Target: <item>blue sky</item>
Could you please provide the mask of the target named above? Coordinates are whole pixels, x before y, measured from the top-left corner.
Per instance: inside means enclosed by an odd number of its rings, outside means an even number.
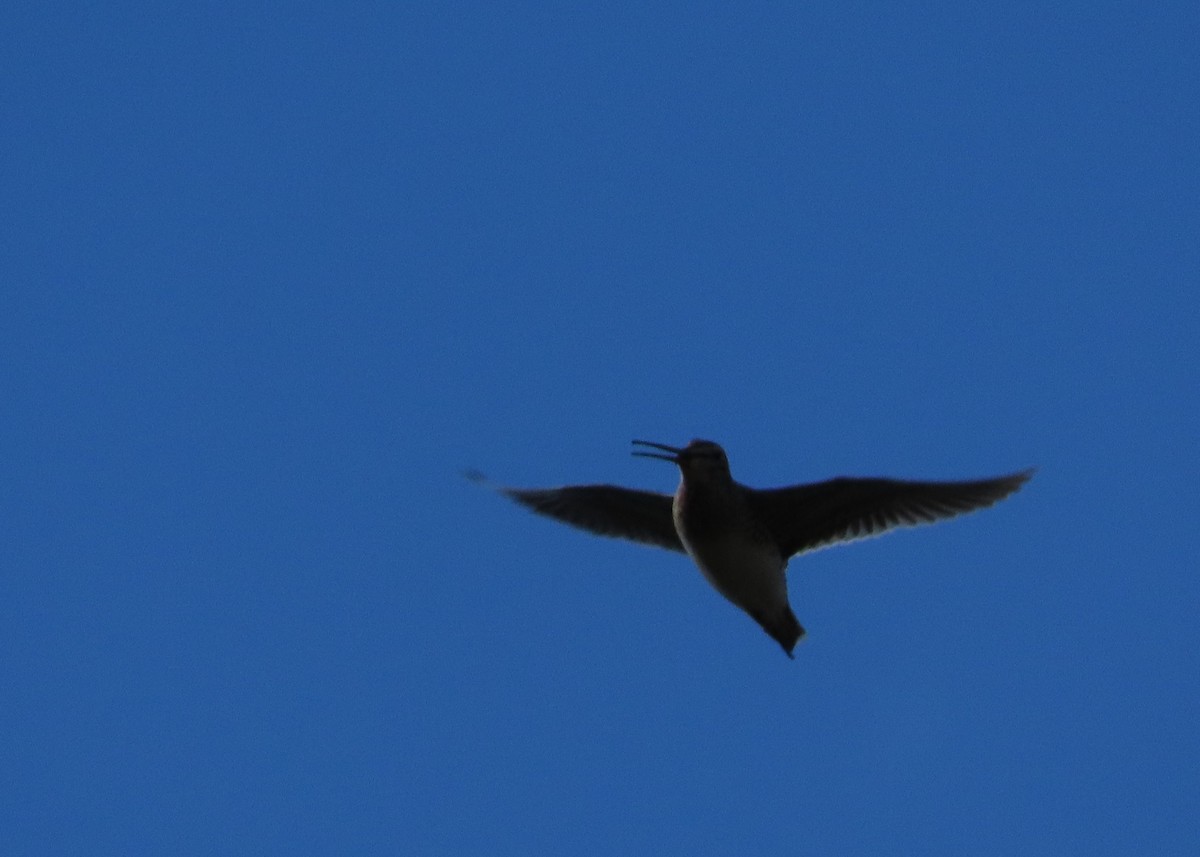
[[[1194,854],[1200,846],[1200,579],[1196,567],[1200,185],[1200,9],[1193,3],[512,4],[14,4],[0,10],[2,365],[0,599],[0,851],[12,854],[531,854]],[[588,536],[534,516],[460,478],[469,466],[514,485],[608,482],[670,492],[678,477],[667,464],[629,457],[630,438],[721,441],[738,479],[761,487],[849,474],[962,479],[1039,466],[1035,481],[999,507],[965,519],[796,559],[789,575],[793,606],[809,633],[793,661],[675,554]]]

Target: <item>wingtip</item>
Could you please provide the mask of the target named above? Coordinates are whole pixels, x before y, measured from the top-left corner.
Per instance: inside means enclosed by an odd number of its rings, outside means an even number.
[[[1014,490],[1018,489],[1030,481],[1036,473],[1038,469],[1035,465],[1013,474],[1010,478],[1014,484]]]
[[[520,502],[522,490],[513,488],[494,482],[483,473],[475,468],[469,468],[461,472],[462,476],[470,482],[483,488]]]
[[[496,493],[526,506],[530,506],[526,496],[529,492],[524,489],[512,488],[493,481],[480,471],[474,468],[469,468],[460,473],[466,480],[482,488]]]
[[[484,473],[474,468],[467,468],[460,473],[467,480],[482,487],[495,488],[495,487]]]

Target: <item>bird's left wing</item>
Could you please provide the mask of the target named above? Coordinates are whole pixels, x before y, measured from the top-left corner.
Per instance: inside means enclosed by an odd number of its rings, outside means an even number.
[[[840,478],[818,483],[752,492],[750,499],[759,517],[765,522],[780,545],[784,557],[838,543],[879,535],[893,528],[931,523],[992,505],[1019,489],[1033,475],[1031,470],[990,479],[940,482],[885,479]]]
[[[498,486],[491,487],[535,512],[602,536],[622,538],[685,553],[674,525],[672,513],[672,496],[605,485],[586,485],[544,489],[520,489]],[[478,474],[468,473],[469,477],[478,482],[485,482]]]

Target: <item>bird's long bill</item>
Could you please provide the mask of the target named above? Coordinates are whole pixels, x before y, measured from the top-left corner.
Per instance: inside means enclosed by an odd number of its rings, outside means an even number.
[[[634,456],[647,457],[668,461],[674,463],[678,463],[679,459],[678,457],[683,449],[659,443],[634,439],[632,443],[638,445],[646,446],[666,451],[672,453],[671,455],[641,450],[636,450],[632,453]]]

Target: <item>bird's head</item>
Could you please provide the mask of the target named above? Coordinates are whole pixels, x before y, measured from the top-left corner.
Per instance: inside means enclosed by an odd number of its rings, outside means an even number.
[[[729,480],[731,478],[726,454],[720,445],[711,441],[695,439],[685,447],[681,448],[658,443],[634,439],[633,444],[664,451],[634,450],[633,455],[654,458],[671,462],[677,464],[685,478],[701,481]]]

